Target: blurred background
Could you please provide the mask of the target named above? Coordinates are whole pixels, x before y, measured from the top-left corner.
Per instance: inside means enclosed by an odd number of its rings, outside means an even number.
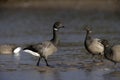
[[[93,28],[95,33],[93,34],[98,35],[102,34],[101,35],[100,37],[104,38],[105,34],[108,33],[117,33],[119,32],[120,12],[120,0],[0,0],[0,34],[1,40],[0,38],[0,43],[29,43],[34,42],[32,43],[39,42],[45,39],[45,40],[50,38],[52,33],[51,28],[55,21],[59,21],[63,22],[64,25],[68,27],[69,28],[65,31],[60,32],[63,34],[65,34],[63,37],[63,42],[76,42],[74,41],[80,42],[81,42],[81,44],[84,39],[83,34],[84,36],[84,33],[82,29],[83,25],[89,24],[87,25],[92,25]],[[64,37],[64,36],[71,33],[73,35],[66,37]],[[81,37],[78,35],[75,34],[79,34],[82,36]],[[74,38],[75,38],[75,40],[71,40]],[[112,37],[107,37],[110,38],[114,38]],[[104,35],[104,36],[102,35],[103,33]],[[48,29],[49,31],[46,30]],[[107,32],[105,31],[108,30]]]
[[[93,33],[92,32],[92,37],[109,40],[111,45],[116,44],[120,44],[120,0],[0,0],[0,44],[16,44],[20,46],[22,45],[38,43],[48,40],[50,40],[52,36],[52,29],[54,22],[58,21],[62,22],[65,27],[65,28],[60,30],[59,35],[61,43],[60,42],[60,47],[58,51],[55,55],[50,56],[48,59],[49,63],[55,67],[51,68],[45,67],[44,60],[39,67],[36,67],[35,64],[38,58],[30,55],[28,54],[21,53],[20,56],[8,55],[0,55],[0,80],[41,80],[39,79],[46,80],[81,80],[116,80],[120,80],[120,70],[116,72],[113,67],[112,63],[106,61],[102,64],[97,63],[93,63],[91,59],[91,55],[85,53],[87,53],[87,52],[84,47],[84,41],[86,33],[83,29],[84,25],[88,25],[93,28],[92,29]]]
[[[32,7],[32,8],[34,7],[38,7],[42,9],[59,9],[57,8],[64,9],[70,9],[85,10],[97,10],[112,11],[119,11],[120,5],[120,0],[0,0],[1,6],[2,7],[16,8],[17,7],[25,8]]]

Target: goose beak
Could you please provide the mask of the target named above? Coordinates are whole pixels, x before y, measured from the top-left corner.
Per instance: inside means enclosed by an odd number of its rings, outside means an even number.
[[[63,28],[65,27],[63,26],[62,26],[57,29]]]

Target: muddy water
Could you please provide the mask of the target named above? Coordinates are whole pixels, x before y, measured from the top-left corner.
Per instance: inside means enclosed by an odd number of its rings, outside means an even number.
[[[98,59],[97,61],[99,62],[94,63],[92,62],[91,57],[84,48],[83,42],[84,42],[85,33],[82,29],[84,24],[92,25],[93,29],[93,37],[104,38],[109,40],[111,44],[113,44],[120,43],[119,38],[120,40],[119,32],[120,34],[120,26],[119,28],[120,22],[120,16],[110,12],[106,13],[101,11],[93,12],[84,12],[73,10],[52,10],[48,11],[36,9],[1,9],[0,12],[0,43],[3,44],[9,43],[21,45],[41,42],[45,40],[49,40],[52,36],[52,31],[51,31],[53,23],[56,21],[61,21],[65,27],[65,28],[60,30],[60,34],[61,44],[57,53],[53,55],[48,58],[49,64],[53,66],[51,67],[46,67],[44,61],[41,61],[40,67],[36,67],[36,62],[38,58],[26,53],[22,52],[21,51],[19,56],[13,55],[0,55],[0,80],[74,80],[72,79],[79,80],[120,80],[120,76],[119,63],[117,70],[112,63],[106,60],[102,63],[100,63]]]

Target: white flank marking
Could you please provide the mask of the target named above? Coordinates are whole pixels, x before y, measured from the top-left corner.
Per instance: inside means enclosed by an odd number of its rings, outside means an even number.
[[[14,56],[17,61],[21,60],[20,59],[20,51],[23,49],[20,47],[18,47],[15,49],[14,49],[13,53],[14,51]]]
[[[14,49],[14,51],[13,51],[16,55],[18,53],[23,49],[20,47],[16,47],[18,48]]]
[[[30,50],[24,50],[24,52],[31,54],[34,56],[40,57],[41,56],[37,53]]]

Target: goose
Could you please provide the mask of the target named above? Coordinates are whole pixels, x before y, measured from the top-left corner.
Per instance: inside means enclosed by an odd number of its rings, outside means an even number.
[[[18,45],[12,44],[0,44],[0,54],[14,54],[12,53],[17,54],[20,52],[21,48],[21,47],[16,46]]]
[[[103,40],[102,43],[104,45],[105,51],[104,49],[104,54],[105,58],[113,62],[115,65],[120,62],[120,44],[118,44],[110,46],[108,40]]]
[[[42,58],[43,58],[46,63],[46,66],[50,66],[48,63],[47,59],[49,55],[51,55],[56,52],[58,48],[57,49],[59,41],[58,32],[60,28],[64,28],[64,27],[61,22],[55,22],[53,26],[53,38],[51,40],[45,41],[41,43],[30,45],[24,48],[23,50],[26,52],[35,52],[31,54],[35,56],[36,56],[40,57],[39,58],[36,65],[39,66],[39,63]]]
[[[95,60],[95,55],[100,55],[101,56],[100,59],[101,57],[101,62],[103,62],[104,52],[104,45],[100,42],[103,40],[96,38],[92,38],[90,34],[92,33],[92,29],[91,31],[90,27],[86,26],[84,29],[86,32],[86,36],[84,42],[85,49],[91,54],[92,54],[93,61],[95,61],[94,58]]]

